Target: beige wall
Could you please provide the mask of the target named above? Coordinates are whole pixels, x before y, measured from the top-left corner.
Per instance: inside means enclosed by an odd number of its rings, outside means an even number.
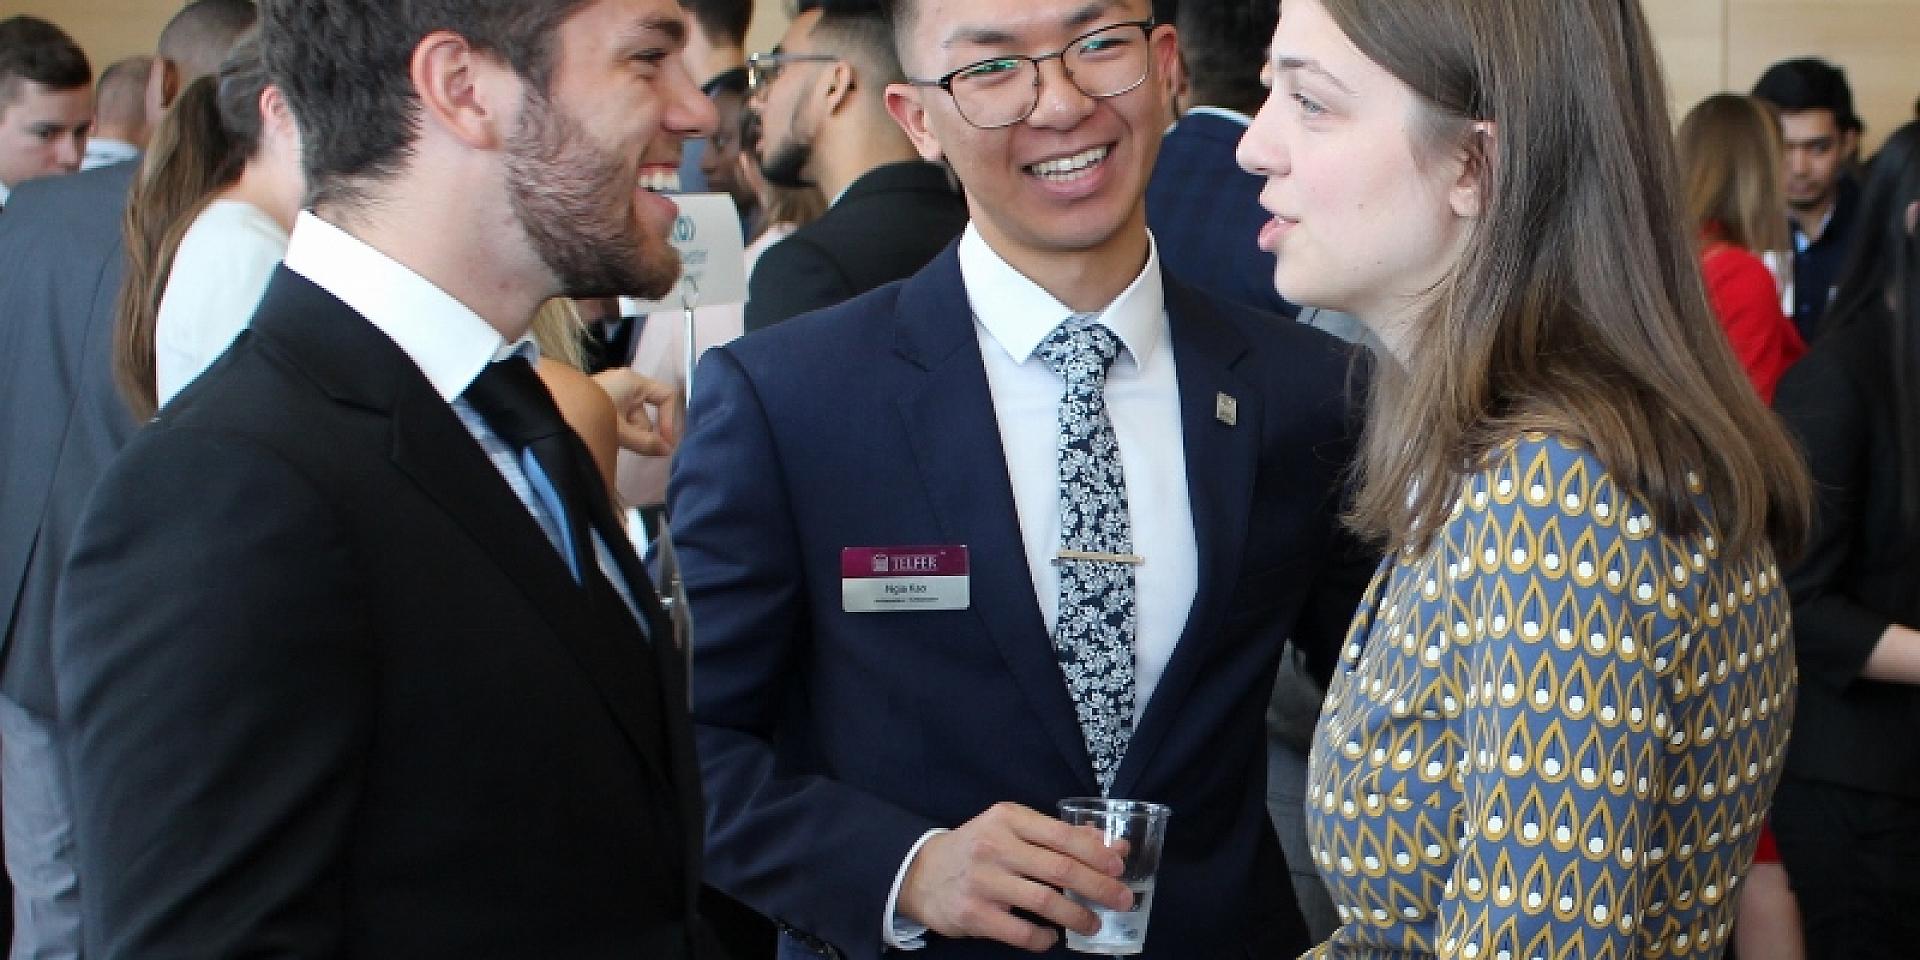
[[[151,53],[161,28],[185,0],[0,0],[0,19],[24,12],[40,16],[59,24],[82,43],[97,72],[104,65],[130,55]],[[747,45],[749,52],[767,49],[776,43],[789,17],[791,0],[759,0]]]
[[[1920,0],[1646,0],[1646,10],[1662,49],[1677,115],[1710,93],[1726,90],[1747,91],[1771,63],[1796,56],[1822,56],[1845,68],[1867,131],[1866,146],[1869,151],[1895,129],[1914,118],[1914,102],[1920,95]]]
[[[1676,112],[1682,112],[1705,95],[1722,90],[1746,90],[1770,62],[1792,56],[1820,55],[1845,65],[1868,130],[1869,146],[1912,117],[1915,97],[1920,95],[1920,0],[1643,0],[1666,59]],[[180,0],[0,0],[0,16],[26,12],[48,17],[74,33],[99,65],[135,53],[150,52],[158,32]],[[789,0],[761,0],[748,43],[750,53],[774,45],[786,21]]]

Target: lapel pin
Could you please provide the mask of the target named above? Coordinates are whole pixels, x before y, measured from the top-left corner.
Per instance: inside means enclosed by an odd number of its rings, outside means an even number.
[[[1224,393],[1217,393],[1215,414],[1218,421],[1228,426],[1233,426],[1237,424],[1237,399]]]

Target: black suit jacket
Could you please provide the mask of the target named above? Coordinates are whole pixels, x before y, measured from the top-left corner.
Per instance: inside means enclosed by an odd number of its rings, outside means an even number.
[[[54,656],[72,771],[86,936],[93,957],[687,958],[712,956],[695,916],[701,814],[679,660],[643,574],[632,586],[652,622],[653,644],[615,642],[634,630],[608,630],[535,522],[446,403],[392,341],[317,286],[283,268],[272,281],[249,333],[130,444],[101,481],[75,540],[57,613]]]
[[[749,333],[809,311],[835,305],[886,283],[905,278],[927,264],[963,230],[969,218],[964,198],[952,188],[945,171],[936,165],[914,161],[880,166],[859,177],[821,218],[766,249],[753,270],[744,324]]]
[[[1059,798],[1100,793],[1069,694],[1033,589],[993,404],[957,255],[952,247],[910,279],[708,352],[700,368],[669,495],[678,559],[696,624],[696,730],[709,798],[708,867],[715,886],[860,960],[878,960],[885,900],[907,851],[928,828],[958,826],[1001,800],[1052,813]],[[1116,775],[1113,794],[1172,806],[1145,960],[1292,960],[1308,943],[1265,807],[1264,718],[1282,641],[1292,636],[1320,667],[1330,666],[1375,562],[1343,535],[1337,516],[1353,435],[1348,398],[1349,352],[1332,338],[1167,282],[1165,295],[1200,576],[1188,620]],[[842,548],[964,544],[970,549],[970,609],[884,614],[845,612],[842,595]],[[933,936],[918,958],[980,960],[1016,955],[1006,946]]]
[[[0,221],[0,638],[4,638],[4,668],[0,668],[0,691],[29,711],[51,720],[56,712],[47,647],[60,564],[92,485],[137,427],[113,384],[111,355],[114,304],[124,267],[121,226],[126,200],[138,163],[128,162],[81,173],[29,181],[14,191]]]
[[[1860,789],[1920,800],[1920,687],[1865,679],[1859,674],[1890,622],[1920,628],[1920,531],[1901,523],[1898,431],[1918,429],[1914,412],[1896,415],[1889,358],[1895,355],[1888,316],[1878,313],[1829,330],[1780,382],[1774,404],[1802,441],[1816,485],[1816,518],[1809,550],[1785,574],[1793,605],[1794,639],[1801,678],[1787,773]]]

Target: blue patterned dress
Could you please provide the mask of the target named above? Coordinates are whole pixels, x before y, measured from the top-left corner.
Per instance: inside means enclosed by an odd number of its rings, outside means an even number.
[[[1343,924],[1312,958],[1459,958],[1463,960],[1580,960],[1720,956],[1730,931],[1737,884],[1748,866],[1784,756],[1796,680],[1787,599],[1771,554],[1721,557],[1711,524],[1694,537],[1674,537],[1656,527],[1644,502],[1619,488],[1590,451],[1561,439],[1529,434],[1497,452],[1486,470],[1465,479],[1461,497],[1427,551],[1389,557],[1361,603],[1315,735],[1308,781],[1309,840]]]

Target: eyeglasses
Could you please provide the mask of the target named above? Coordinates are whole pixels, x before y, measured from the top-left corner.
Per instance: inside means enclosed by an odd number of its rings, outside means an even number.
[[[827,63],[841,61],[840,57],[832,55],[789,52],[756,53],[748,57],[748,85],[750,94],[762,92],[776,79],[780,70],[789,64],[807,62]]]
[[[1010,54],[977,61],[932,80],[907,79],[912,86],[941,88],[950,95],[963,118],[977,128],[990,130],[1011,126],[1030,117],[1039,104],[1041,81],[1040,63],[1059,58],[1066,76],[1082,94],[1095,99],[1111,98],[1133,91],[1145,81],[1152,63],[1148,41],[1157,24],[1151,19],[1117,23],[1083,34],[1058,51],[1038,56]]]

